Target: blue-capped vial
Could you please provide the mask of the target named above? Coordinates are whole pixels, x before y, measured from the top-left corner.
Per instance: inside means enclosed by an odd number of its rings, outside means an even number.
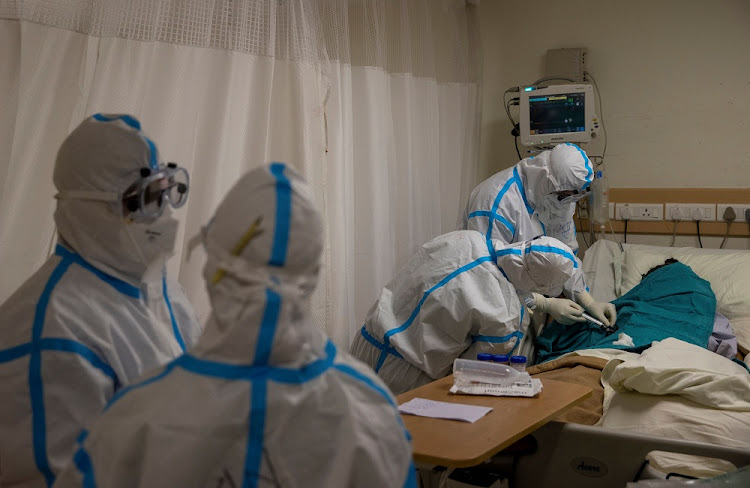
[[[493,357],[493,355],[488,353],[479,353],[477,356],[477,360],[482,361],[492,361]]]
[[[509,356],[507,355],[493,355],[492,361],[495,363],[505,364],[509,364]]]
[[[527,358],[524,356],[510,356],[510,367],[520,372],[525,372],[526,367],[527,363]]]

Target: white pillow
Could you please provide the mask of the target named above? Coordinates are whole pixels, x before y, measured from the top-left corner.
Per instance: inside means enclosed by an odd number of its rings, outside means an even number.
[[[633,246],[625,249],[622,265],[622,278],[620,295],[624,295],[641,281],[643,275],[656,265],[663,264],[667,258],[674,258],[690,267],[699,276],[709,282],[717,298],[717,311],[728,318],[734,328],[736,319],[750,317],[750,251],[685,248],[666,248],[662,251],[656,250],[652,247],[647,250]]]

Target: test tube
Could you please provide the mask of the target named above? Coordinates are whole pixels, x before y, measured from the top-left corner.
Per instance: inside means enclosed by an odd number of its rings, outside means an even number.
[[[504,364],[508,365],[509,363],[509,356],[505,355],[493,355],[492,361],[496,363]]]
[[[527,363],[527,358],[524,356],[510,356],[510,367],[520,372],[525,372]]]

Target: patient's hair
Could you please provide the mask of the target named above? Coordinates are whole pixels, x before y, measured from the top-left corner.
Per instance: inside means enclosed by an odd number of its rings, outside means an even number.
[[[671,264],[678,263],[679,261],[673,258],[669,258],[663,263],[665,264],[658,265],[652,268],[644,274],[642,275],[642,279],[644,278],[654,271],[663,267]]]

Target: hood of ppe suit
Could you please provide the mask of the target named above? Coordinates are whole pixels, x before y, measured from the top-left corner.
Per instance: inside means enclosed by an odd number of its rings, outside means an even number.
[[[120,201],[104,201],[64,196],[80,192],[99,192],[120,195],[139,178],[141,168],[158,168],[158,154],[156,146],[140,129],[140,124],[133,116],[97,114],[84,120],[65,140],[58,151],[53,179],[60,196],[55,213],[55,222],[62,240],[91,264],[112,275],[136,282],[147,279],[146,274],[160,277],[167,258],[172,255],[178,224],[166,211],[158,220],[147,223],[130,222],[123,218]]]
[[[538,213],[541,220],[546,224],[569,220],[575,211],[575,203],[561,204],[553,192],[569,190],[575,190],[582,191],[588,188],[593,178],[593,171],[591,163],[587,156],[578,146],[571,144],[560,144],[551,150],[542,152],[535,157],[522,160],[518,166],[527,193],[527,197],[532,206]]]
[[[505,246],[496,241],[497,263],[510,281],[518,291],[539,293],[550,296],[558,296],[563,290],[563,285],[573,276],[578,264],[570,248],[558,240],[550,237],[541,237]]]
[[[575,190],[582,191],[588,188],[591,183],[593,176],[593,171],[591,163],[584,151],[574,144],[560,144],[550,151],[549,164],[550,175],[553,186],[553,191]]]
[[[239,180],[219,206],[203,235],[207,256],[204,273],[213,311],[200,347],[202,356],[232,362],[257,365],[267,363],[291,365],[305,364],[324,355],[325,336],[317,330],[310,320],[309,301],[318,279],[322,249],[323,226],[309,187],[293,169],[281,163],[273,163],[252,170]]]

